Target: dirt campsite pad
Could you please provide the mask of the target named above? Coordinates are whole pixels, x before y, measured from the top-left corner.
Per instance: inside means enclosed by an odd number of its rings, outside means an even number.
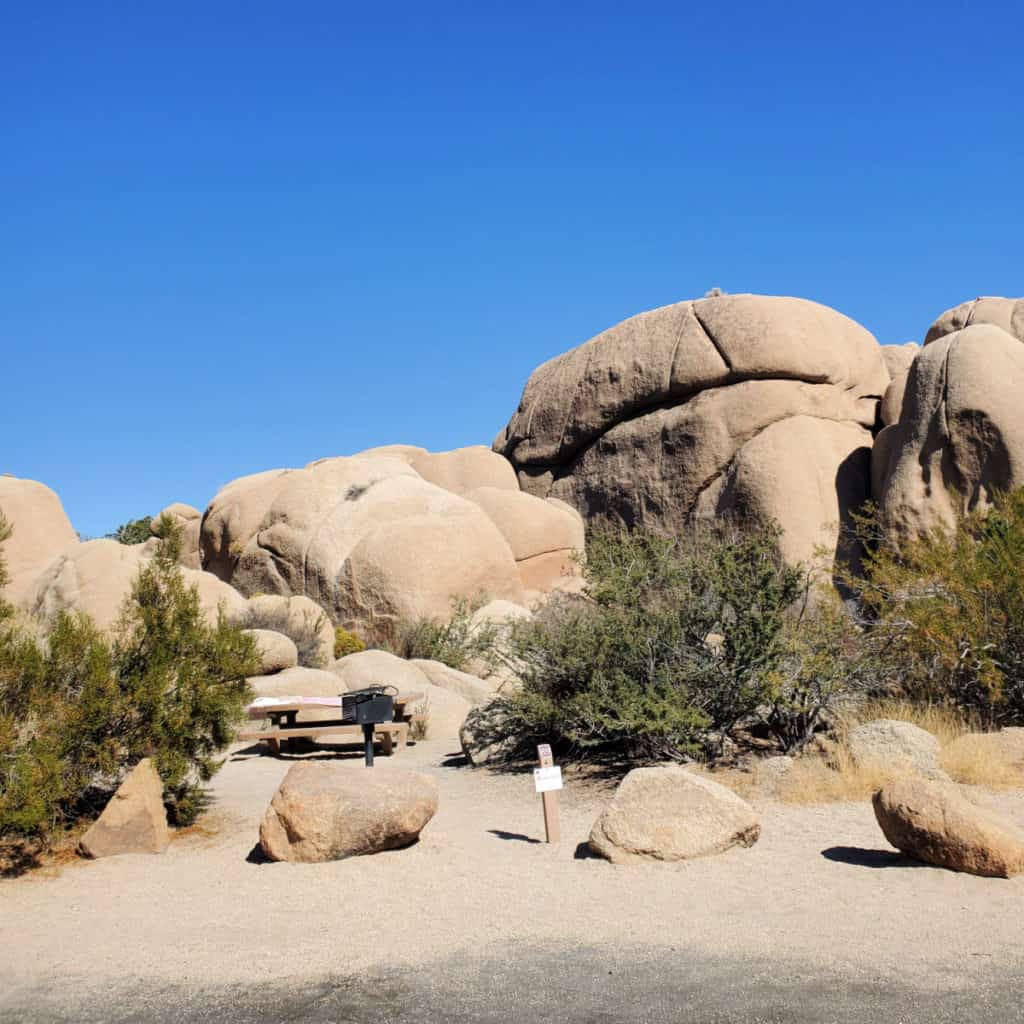
[[[762,801],[763,838],[753,847],[687,863],[612,865],[587,855],[583,844],[614,783],[568,774],[560,796],[562,843],[548,847],[532,776],[467,769],[445,741],[424,741],[402,752],[403,765],[433,774],[441,787],[440,809],[413,848],[311,866],[265,863],[254,849],[260,819],[284,773],[297,757],[273,758],[239,746],[213,785],[214,802],[201,828],[175,839],[165,856],[125,855],[0,882],[0,1021],[214,1020],[514,1019],[513,1005],[559,1020],[661,1019],[683,999],[692,1020],[793,1020],[876,1020],[915,1006],[918,1020],[972,1019],[941,1014],[989,1005],[987,1020],[999,1020],[1024,962],[1024,879],[988,880],[915,865],[886,846],[868,802],[795,807]],[[993,797],[1007,817],[1024,825],[1024,793]],[[344,761],[346,771],[368,771],[354,756]],[[763,1016],[741,1014],[753,999]]]

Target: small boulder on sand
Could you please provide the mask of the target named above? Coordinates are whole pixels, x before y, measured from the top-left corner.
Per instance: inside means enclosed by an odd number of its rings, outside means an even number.
[[[298,663],[298,650],[293,640],[281,633],[265,629],[248,629],[243,631],[255,640],[260,654],[262,674],[266,675],[297,667]]]
[[[260,844],[266,856],[275,861],[322,862],[403,847],[413,843],[438,809],[439,790],[436,781],[428,775],[380,764],[371,769],[360,766],[330,762],[304,762],[291,767],[274,796],[260,826]]]
[[[887,719],[879,719],[858,726],[851,730],[847,738],[848,749],[855,766],[861,769],[876,769],[887,776],[914,775],[938,781],[950,781],[940,765],[940,744],[935,736],[912,723]]]
[[[501,700],[473,707],[466,716],[459,731],[459,740],[464,755],[470,764],[475,767],[498,763],[508,758],[517,747],[517,741],[507,726],[507,715]]]
[[[717,783],[677,765],[633,769],[622,781],[613,800],[594,825],[589,840],[590,849],[616,864],[639,859],[670,861],[685,860],[723,852],[734,846],[751,847],[760,836],[761,826],[755,810],[734,793]]]
[[[908,857],[928,864],[983,876],[1008,878],[1024,871],[1024,833],[990,810],[971,803],[953,785],[907,777],[893,781],[874,794],[873,803],[876,818],[887,840]]]
[[[128,853],[163,853],[169,844],[170,836],[163,800],[163,785],[152,761],[148,758],[139,762],[123,781],[97,820],[79,841],[79,852],[86,857],[95,858]]]

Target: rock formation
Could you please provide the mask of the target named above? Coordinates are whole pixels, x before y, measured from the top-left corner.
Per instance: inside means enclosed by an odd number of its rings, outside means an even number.
[[[734,846],[751,847],[759,838],[761,829],[758,817],[752,807],[729,789],[680,766],[633,768],[620,784],[611,803],[600,816],[590,833],[589,846],[596,853],[615,863],[643,860],[678,861],[720,853]]]
[[[36,481],[0,475],[0,508],[13,530],[11,537],[3,545],[2,549],[10,580],[4,596],[16,603],[21,602],[32,588],[36,575],[66,548],[77,545],[78,539],[59,498],[51,489]]]
[[[346,457],[323,459],[300,470],[276,470],[232,482],[216,496],[203,517],[201,541],[203,565],[245,594],[305,595],[317,603],[335,623],[371,636],[398,618],[449,618],[453,599],[481,596],[523,604],[529,591],[554,586],[563,572],[571,571],[571,546],[582,543],[582,525],[573,512],[519,492],[511,469],[501,457],[481,447],[435,454],[407,446],[393,446]]]
[[[163,853],[171,841],[163,800],[163,785],[152,761],[148,758],[139,762],[125,778],[99,817],[86,832],[79,843],[79,852],[86,857],[93,858],[129,853]]]
[[[992,812],[967,801],[953,785],[905,777],[888,784],[874,795],[873,804],[876,818],[887,840],[905,855],[928,864],[988,877],[1010,877],[1024,871],[1024,833]]]
[[[982,298],[945,312],[927,332],[925,344],[909,368],[895,422],[891,420],[896,403],[886,395],[882,419],[891,421],[878,435],[872,455],[873,488],[884,530],[896,541],[911,538],[938,524],[950,525],[961,512],[987,508],[996,490],[1012,489],[1024,483],[1024,417],[1020,415],[1019,398],[1024,382],[1024,300]]]
[[[380,763],[371,770],[351,764],[324,762],[305,762],[291,768],[275,794],[260,826],[260,844],[265,854],[274,861],[320,862],[404,847],[415,841],[437,810],[439,795],[437,782],[429,776]]]
[[[835,550],[839,523],[870,494],[869,458],[878,404],[891,380],[877,342],[868,331],[831,309],[802,299],[732,295],[678,303],[635,316],[536,369],[527,383],[518,410],[493,446],[515,465],[523,491],[561,499],[579,510],[585,519],[606,518],[678,528],[697,516],[771,516],[784,528],[783,551],[791,560],[810,560],[819,544]]]

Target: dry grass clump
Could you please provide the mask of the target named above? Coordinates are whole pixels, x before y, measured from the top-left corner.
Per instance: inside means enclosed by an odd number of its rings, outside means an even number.
[[[994,789],[1024,788],[1024,732],[1019,740],[1000,732],[984,732],[980,720],[975,716],[947,706],[914,704],[906,701],[889,700],[867,703],[835,725],[836,740],[823,742],[817,751],[808,752],[794,760],[789,770],[781,775],[755,764],[750,771],[725,769],[708,773],[716,780],[746,798],[753,796],[771,796],[785,803],[802,805],[846,801],[864,801],[897,775],[883,765],[855,763],[844,740],[846,734],[857,725],[879,719],[906,721],[932,733],[940,743],[940,765],[955,783]]]

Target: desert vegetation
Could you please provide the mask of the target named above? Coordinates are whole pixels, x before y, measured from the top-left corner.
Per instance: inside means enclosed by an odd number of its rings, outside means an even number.
[[[534,617],[512,625],[500,655],[520,674],[522,690],[502,700],[503,730],[526,741],[553,737],[565,757],[611,756],[644,761],[695,759],[720,762],[728,749],[798,754],[827,730],[831,738],[828,758],[802,758],[787,785],[794,800],[866,796],[880,781],[869,767],[853,765],[843,747],[843,736],[856,723],[881,718],[912,722],[939,737],[945,770],[956,781],[998,786],[1017,784],[1021,775],[1002,753],[977,734],[1023,721],[1024,595],[1019,567],[1024,549],[1024,490],[996,496],[991,510],[963,515],[953,528],[938,527],[898,546],[882,538],[870,513],[859,520],[853,537],[864,553],[857,572],[840,570],[846,601],[811,568],[787,565],[778,554],[779,528],[773,524],[699,523],[679,537],[642,529],[598,527],[589,536],[584,595],[555,597]]]
[[[5,602],[0,603],[0,846],[9,859],[29,858],[63,830],[97,814],[127,769],[146,757],[152,758],[164,785],[164,797],[173,821],[189,823],[202,806],[203,787],[220,765],[218,754],[228,745],[249,694],[246,678],[257,669],[258,657],[253,640],[221,615],[213,626],[202,615],[196,590],[186,584],[178,564],[177,535],[172,531],[166,534],[156,555],[140,568],[113,635],[100,632],[85,613],[61,613],[44,637]],[[0,518],[0,540],[8,540],[11,528]],[[0,585],[7,582],[6,568],[0,557]]]

